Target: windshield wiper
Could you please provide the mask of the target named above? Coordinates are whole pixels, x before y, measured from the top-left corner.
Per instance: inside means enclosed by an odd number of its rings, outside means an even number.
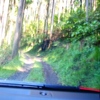
[[[12,81],[3,81],[1,82],[0,80],[0,87],[5,87],[18,88],[23,88],[36,89],[49,90],[53,90],[66,91],[82,92],[96,92],[94,93],[98,92],[96,93],[100,92],[100,90],[90,88],[79,86],[80,87],[68,86],[54,85],[41,84],[37,83],[38,84],[30,82],[26,82]]]
[[[9,87],[22,88],[37,88],[35,89],[40,88],[42,88],[44,85],[36,83],[38,84],[37,86],[35,82],[35,84],[30,82],[26,82],[16,81],[0,81],[0,87]]]
[[[98,93],[99,92],[100,94],[100,90],[98,89],[89,88],[81,86],[76,87],[72,86],[68,86],[54,85],[44,85],[44,87],[42,88],[47,89],[57,90],[68,91],[81,92],[91,92],[95,93],[93,92]]]

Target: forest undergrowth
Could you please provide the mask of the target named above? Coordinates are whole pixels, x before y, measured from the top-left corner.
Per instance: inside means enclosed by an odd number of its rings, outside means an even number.
[[[44,54],[44,60],[52,66],[52,67],[58,75],[59,77],[59,81],[63,84],[61,85],[82,86],[97,88],[100,88],[100,61],[99,61],[93,58],[98,57],[96,56],[95,47],[89,47],[88,45],[84,46],[81,49],[80,42],[68,43],[65,42],[65,43],[59,45],[54,49],[49,50],[49,52],[45,53]],[[98,48],[98,49],[100,53],[100,48]],[[69,44],[69,48],[68,46]]]

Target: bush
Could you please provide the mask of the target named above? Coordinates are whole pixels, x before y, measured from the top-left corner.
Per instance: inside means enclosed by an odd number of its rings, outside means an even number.
[[[34,44],[42,42],[43,40],[46,36],[43,32],[42,34],[42,26],[43,26],[42,22],[38,23],[40,24],[38,32],[37,31],[37,25],[36,27],[37,23],[36,22],[32,22],[30,23],[25,26],[24,27],[23,33],[21,41],[21,46],[26,45],[31,45],[33,42]]]

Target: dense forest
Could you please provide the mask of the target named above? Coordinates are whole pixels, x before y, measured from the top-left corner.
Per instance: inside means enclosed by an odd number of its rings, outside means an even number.
[[[55,84],[77,86],[83,86],[95,88],[100,89],[100,0],[0,0],[0,80],[19,80],[24,81],[39,82],[49,84]]]

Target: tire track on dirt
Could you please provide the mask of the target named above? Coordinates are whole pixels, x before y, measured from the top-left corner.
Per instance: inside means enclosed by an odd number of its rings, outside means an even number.
[[[28,75],[31,71],[31,70],[34,66],[34,64],[33,57],[28,56],[30,55],[25,55],[25,58],[24,65],[20,68],[18,70],[14,75],[10,76],[7,80],[14,80],[21,81],[25,80]]]
[[[41,63],[43,67],[43,71],[45,79],[45,83],[48,84],[52,85],[56,85],[60,84],[58,80],[57,74],[56,74],[50,65],[45,62],[42,61]]]
[[[59,79],[57,75],[53,69],[51,65],[47,64],[43,59],[42,57],[36,57],[37,61],[39,61],[42,65],[43,69],[43,73],[45,80],[45,84],[54,85],[61,85],[61,83],[59,83]]]
[[[33,67],[33,64],[26,64],[22,67],[21,71],[16,72],[15,74],[8,78],[8,80],[12,80],[23,81],[28,75]]]

